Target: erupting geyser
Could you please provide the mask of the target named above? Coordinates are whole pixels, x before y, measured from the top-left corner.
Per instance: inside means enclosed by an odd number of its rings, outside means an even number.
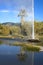
[[[29,30],[29,33],[28,32],[29,36],[28,36],[29,38],[26,40],[31,42],[39,42],[39,40],[38,39],[35,39],[35,35],[34,35],[34,1],[33,0],[31,0],[31,7],[29,7],[29,11],[28,12],[29,13],[29,18],[30,18],[30,20],[28,20],[30,22],[29,24],[32,24],[30,26],[31,27],[30,29],[28,29]],[[25,11],[28,10],[26,8],[25,9],[21,9],[20,12],[18,16],[20,16],[21,17],[21,27],[23,25],[25,26],[24,23],[25,22],[25,19],[24,19],[27,14],[27,12]],[[31,32],[30,32],[31,29]],[[25,10],[26,9],[26,10]],[[27,18],[28,18],[28,17]],[[32,28],[32,29],[31,28]],[[30,36],[30,37],[29,36]]]

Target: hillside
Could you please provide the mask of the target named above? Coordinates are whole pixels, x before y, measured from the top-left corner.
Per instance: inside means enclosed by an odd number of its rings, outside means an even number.
[[[16,26],[20,25],[20,23],[16,23],[10,22],[5,22],[7,23],[2,23],[2,25],[7,25],[11,26],[14,25],[18,25]]]
[[[15,23],[8,22],[0,24],[0,35],[5,36],[10,36],[8,35],[17,36],[21,36],[21,35],[25,36],[28,35],[26,36],[30,35],[31,31],[31,29],[28,24],[26,24],[21,27],[20,23]],[[43,36],[43,22],[37,22],[35,21],[34,25],[35,35],[36,37]]]

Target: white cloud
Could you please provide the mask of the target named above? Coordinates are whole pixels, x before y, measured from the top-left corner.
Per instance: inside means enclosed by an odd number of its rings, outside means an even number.
[[[0,10],[0,12],[18,12],[20,11],[12,10]]]
[[[8,10],[0,10],[0,12],[11,12]]]

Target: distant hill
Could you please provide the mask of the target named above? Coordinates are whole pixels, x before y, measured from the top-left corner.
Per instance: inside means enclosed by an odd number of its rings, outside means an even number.
[[[2,25],[7,25],[11,26],[14,25],[18,26],[19,25],[20,27],[20,23],[18,23],[6,22],[7,23],[2,23]]]

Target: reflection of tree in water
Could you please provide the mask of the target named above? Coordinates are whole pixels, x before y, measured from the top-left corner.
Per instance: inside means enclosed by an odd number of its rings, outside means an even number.
[[[26,51],[25,51],[23,47],[20,47],[20,52],[21,53],[17,54],[19,60],[21,61],[25,61],[27,57]]]
[[[28,64],[26,65],[34,65],[34,52],[30,51],[28,51],[27,52],[26,47],[20,47],[20,52],[21,53],[17,54],[18,59],[21,61],[26,61],[24,62]]]
[[[0,40],[0,44],[4,43],[2,42],[4,41]]]

